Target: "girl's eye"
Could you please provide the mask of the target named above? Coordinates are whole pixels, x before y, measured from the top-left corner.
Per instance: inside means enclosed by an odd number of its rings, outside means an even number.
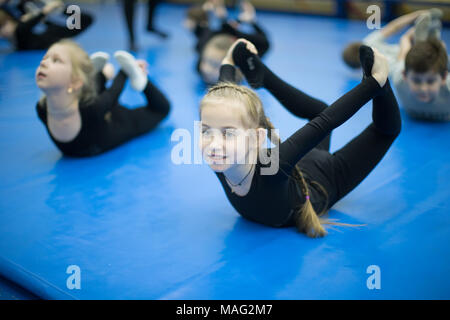
[[[234,137],[236,136],[236,132],[233,130],[226,130],[225,132],[225,136],[228,137]]]
[[[210,129],[202,129],[202,134],[206,136],[208,136],[212,135],[212,130]]]
[[[436,80],[434,79],[430,79],[426,82],[431,85],[431,84],[435,83]]]

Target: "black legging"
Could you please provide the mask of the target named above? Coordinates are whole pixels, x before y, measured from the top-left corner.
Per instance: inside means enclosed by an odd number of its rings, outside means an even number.
[[[301,159],[298,164],[300,168],[305,174],[308,181],[317,181],[324,187],[328,194],[328,209],[362,182],[381,160],[393,142],[399,134],[401,129],[401,119],[398,105],[388,80],[379,95],[373,98],[372,122],[365,130],[339,150],[330,155],[329,150],[330,136],[324,139],[320,144]],[[328,106],[323,102],[318,100],[289,85],[265,67],[263,85],[285,108],[298,117],[305,118],[311,120],[322,112]],[[320,189],[312,191],[320,194]],[[315,208],[319,211],[324,208]]]
[[[168,114],[170,110],[170,104],[162,92],[148,80],[147,85],[143,91],[147,102],[148,103],[144,106],[131,109],[123,106],[118,103],[119,96],[123,90],[127,77],[121,70],[116,76],[111,87],[105,88],[106,79],[102,73],[97,73],[96,78],[99,98],[107,103],[112,103],[111,114],[112,120],[108,136],[109,138],[108,144],[115,145],[119,144],[133,137],[138,136],[151,130],[157,126]]]
[[[134,22],[134,16],[136,0],[123,0],[124,11],[130,43],[133,44],[135,43]],[[149,0],[148,7],[147,30],[151,30],[154,28],[153,23],[154,14],[156,6],[160,3],[160,0]]]
[[[283,81],[264,65],[260,59],[245,48],[245,44],[238,44],[233,52],[233,60],[246,77],[250,85],[255,88],[264,87],[288,110],[296,116],[311,120],[306,126],[298,131],[282,144],[289,146],[293,149],[293,155],[297,154],[296,149],[304,149],[318,138],[325,137],[296,163],[304,174],[312,193],[313,205],[317,212],[323,211],[325,203],[330,207],[356,187],[374,168],[378,164],[401,131],[401,119],[398,105],[388,80],[375,97],[368,92],[362,83],[351,91],[357,90],[360,102],[351,100],[344,102],[349,97],[354,97],[349,93],[345,95],[329,108],[325,103],[311,97]],[[356,107],[363,101],[367,101],[371,96],[373,101],[372,122],[365,130],[339,150],[330,155],[329,150],[329,143],[332,128],[336,128],[357,111]],[[373,51],[364,45],[362,53],[364,58],[363,65],[365,77],[369,77],[373,63]],[[337,107],[337,102],[339,106],[345,102],[350,104],[349,108]],[[317,181],[326,191],[327,195],[315,183],[311,181]],[[291,167],[291,164],[280,163],[281,167]],[[295,146],[300,140],[306,146]],[[331,132],[329,136],[323,136],[327,132]],[[289,155],[282,155],[290,159]]]

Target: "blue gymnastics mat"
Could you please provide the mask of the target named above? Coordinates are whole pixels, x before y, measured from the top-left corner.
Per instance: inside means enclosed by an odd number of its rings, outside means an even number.
[[[229,203],[214,173],[205,165],[175,165],[170,159],[175,143],[170,138],[175,129],[183,128],[193,132],[194,121],[198,120],[198,103],[204,91],[194,71],[194,39],[181,25],[186,6],[161,5],[156,22],[172,35],[167,42],[144,33],[144,9],[139,14],[138,40],[142,49],[137,56],[149,61],[151,78],[168,96],[172,105],[172,113],[156,130],[105,154],[87,159],[64,158],[51,142],[36,114],[35,105],[41,94],[34,82],[34,72],[44,52],[0,54],[0,275],[45,299],[450,299],[450,123],[425,123],[412,120],[403,113],[403,131],[383,160],[361,185],[333,207],[329,216],[348,223],[367,224],[367,227],[330,229],[326,238],[311,239],[291,228],[275,229],[249,222],[240,217]],[[348,41],[360,39],[368,33],[364,22],[265,12],[261,12],[258,19],[269,33],[272,45],[265,62],[281,77],[309,94],[331,103],[358,83],[361,75],[347,69],[340,59],[340,51]],[[126,48],[126,35],[119,5],[83,5],[97,15],[96,24],[77,39],[89,53],[100,50],[112,53],[116,50]],[[287,113],[265,90],[258,90],[270,117],[284,139],[306,122]],[[332,150],[339,148],[365,128],[371,120],[371,107],[368,103],[349,121],[332,134]],[[132,107],[145,101],[128,86],[120,101]],[[68,266],[79,266],[80,288],[68,289]],[[369,289],[372,277],[371,266],[379,267],[380,289]],[[443,38],[450,46],[450,31],[443,30]]]

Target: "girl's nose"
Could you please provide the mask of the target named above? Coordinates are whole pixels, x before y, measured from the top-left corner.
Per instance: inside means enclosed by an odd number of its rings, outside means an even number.
[[[215,150],[222,149],[223,145],[223,138],[222,134],[216,133],[213,136],[212,140],[210,144],[210,147],[213,149],[217,149]]]

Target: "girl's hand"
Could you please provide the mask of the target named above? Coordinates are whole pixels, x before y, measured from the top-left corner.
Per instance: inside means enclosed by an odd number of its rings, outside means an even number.
[[[30,19],[34,17],[34,14],[32,13],[27,13],[25,14],[20,17],[20,21],[22,22],[26,22],[30,20]]]
[[[42,8],[42,13],[46,15],[50,14],[50,13],[59,8],[64,6],[64,4],[63,2],[59,0],[54,0],[56,1],[53,1],[44,6],[43,10]]]
[[[230,26],[236,30],[238,29],[240,24],[238,24],[240,23],[234,20],[230,20],[226,23]]]
[[[236,46],[238,44],[242,42],[246,44],[246,48],[252,53],[256,55],[258,54],[258,52],[255,46],[249,41],[245,39],[241,38],[241,39],[236,40],[229,49],[225,57],[222,62],[222,64],[229,64],[234,66],[234,62],[232,57],[234,49]]]
[[[241,22],[251,23],[256,21],[256,14],[254,6],[248,1],[243,1],[241,5],[241,12],[238,17]]]
[[[211,0],[208,0],[203,3],[202,8],[203,10],[209,12],[207,11],[212,12],[214,9],[214,5]]]
[[[218,19],[223,19],[227,17],[228,13],[223,0],[212,0],[213,10],[214,13],[216,17],[220,18]]]
[[[387,80],[387,79],[389,72],[388,62],[385,56],[378,51],[377,49],[373,48],[372,49],[374,52],[374,63],[372,67],[372,75],[381,87],[383,87]]]
[[[149,66],[147,62],[148,61],[142,60],[136,60],[137,63],[139,67],[144,73],[144,74],[148,75],[148,66]]]

